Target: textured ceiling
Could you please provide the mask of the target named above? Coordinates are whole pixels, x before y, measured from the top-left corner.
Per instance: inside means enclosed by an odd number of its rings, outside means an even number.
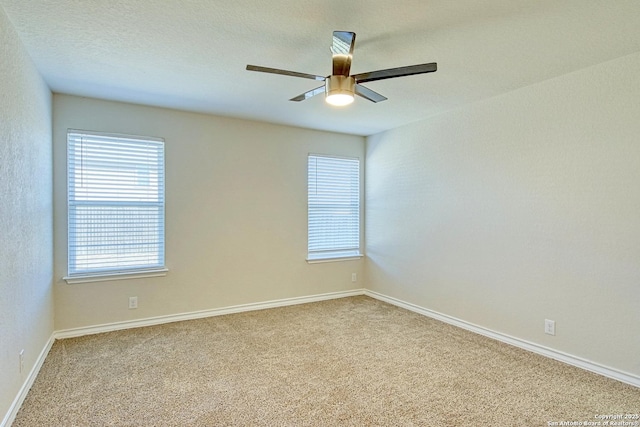
[[[595,64],[640,51],[640,0],[384,0],[262,0],[215,1],[209,0],[0,0],[1,4],[41,73],[54,92],[124,101],[362,135],[372,134]],[[327,106],[321,95],[296,104],[287,99],[318,86],[313,80],[244,71],[247,63],[320,75],[330,75],[332,30],[357,32],[352,73],[437,61],[438,72],[368,83],[368,87],[388,97],[387,101],[375,104],[358,97],[353,105],[341,108]]]

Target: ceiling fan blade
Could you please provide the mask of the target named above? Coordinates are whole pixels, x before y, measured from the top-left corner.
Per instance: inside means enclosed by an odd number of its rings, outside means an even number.
[[[355,88],[355,93],[358,95],[375,103],[387,100],[387,98],[380,94],[366,87],[356,83]]]
[[[290,99],[290,101],[295,101],[297,102],[305,100],[319,94],[324,92],[325,90],[325,85],[321,86],[306,92],[302,94]]]
[[[252,65],[247,65],[245,70],[251,71],[255,71],[283,75],[297,77],[305,78],[314,80],[323,81],[327,78],[326,77],[315,75],[297,72],[279,69],[265,67]]]
[[[437,63],[429,63],[427,64],[423,64],[380,70],[353,75],[357,83],[361,83],[386,79],[399,77],[433,72],[437,71]]]
[[[338,31],[333,31],[333,41],[331,49],[333,55],[332,59],[333,67],[332,75],[340,75],[348,77],[349,75],[355,42],[356,34],[352,32]]]

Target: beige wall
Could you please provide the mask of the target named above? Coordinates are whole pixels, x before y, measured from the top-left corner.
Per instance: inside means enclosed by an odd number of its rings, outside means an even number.
[[[0,8],[0,301],[0,423],[10,407],[24,381],[53,332],[52,263],[53,253],[52,214],[51,93],[40,77],[1,7]],[[21,376],[19,366],[19,351],[24,349],[24,369]]]
[[[55,324],[57,330],[251,303],[355,289],[363,285],[351,282],[351,272],[362,274],[364,261],[350,261],[308,265],[305,260],[307,244],[307,186],[306,182],[307,156],[309,152],[364,157],[365,138],[220,117],[55,94],[54,100],[55,298],[56,305]],[[68,285],[60,279],[66,275],[66,132],[68,128],[162,137],[165,141],[166,171],[166,263],[170,271],[166,277]],[[139,309],[128,310],[128,296],[138,296]]]
[[[640,373],[640,185],[640,54],[634,54],[528,87],[433,118],[367,138],[366,204],[367,284],[369,289],[490,329],[636,375]],[[556,321],[557,336],[544,335],[544,318]]]

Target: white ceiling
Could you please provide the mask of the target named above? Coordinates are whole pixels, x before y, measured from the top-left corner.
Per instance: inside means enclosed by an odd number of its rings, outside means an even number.
[[[0,0],[1,4],[42,75],[54,92],[124,101],[362,135],[372,134],[592,65],[640,51],[640,1],[636,0],[273,0],[181,0]],[[389,98],[377,105],[359,97],[354,104],[339,109],[326,105],[321,95],[297,104],[287,99],[318,86],[318,81],[246,71],[244,66],[251,64],[322,75],[331,73],[332,30],[354,31],[357,35],[351,74],[428,62],[438,62],[438,72],[374,82],[365,85]]]

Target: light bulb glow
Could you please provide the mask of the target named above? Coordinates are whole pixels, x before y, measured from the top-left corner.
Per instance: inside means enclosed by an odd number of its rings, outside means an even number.
[[[336,106],[345,106],[350,104],[354,101],[354,97],[350,94],[340,93],[332,93],[334,94],[327,95],[325,99],[327,103]]]

